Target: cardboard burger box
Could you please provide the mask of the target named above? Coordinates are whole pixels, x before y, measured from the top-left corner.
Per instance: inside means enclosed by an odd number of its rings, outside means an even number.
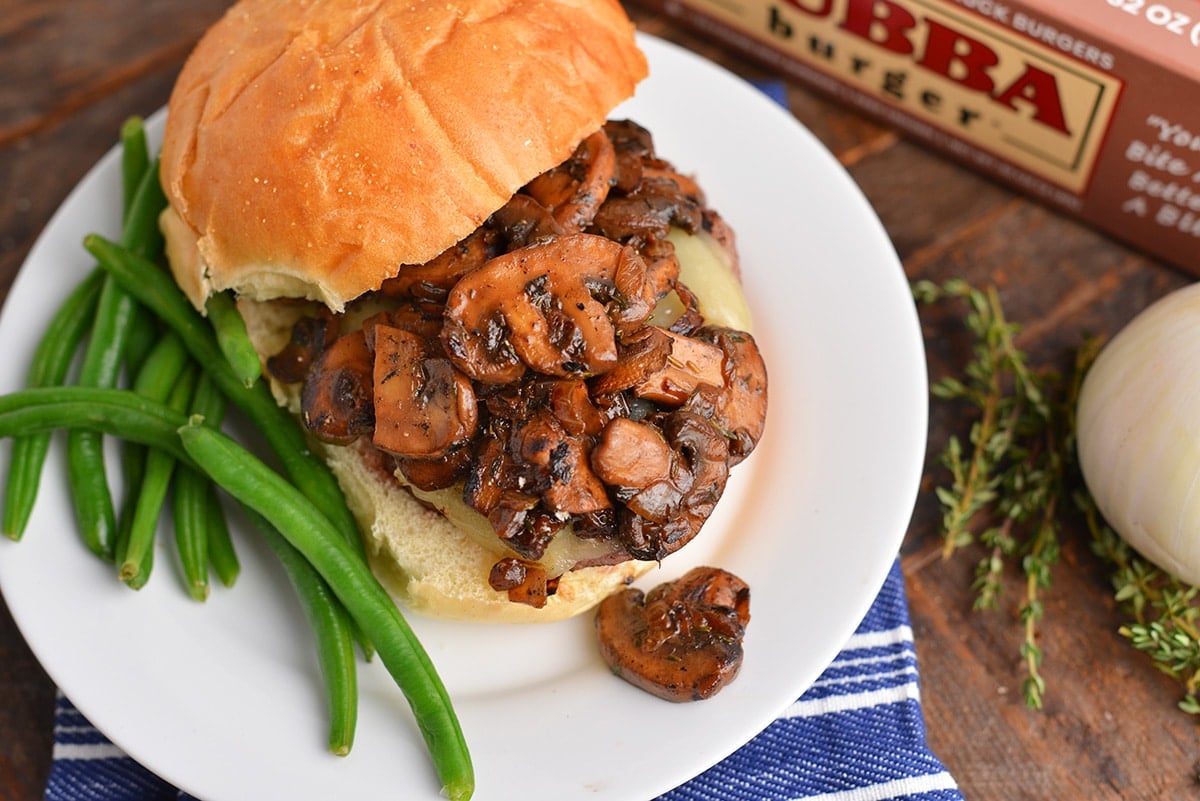
[[[639,0],[643,4],[789,76],[831,94],[899,130],[1167,262],[1200,276],[1200,3],[1195,0],[835,0]]]

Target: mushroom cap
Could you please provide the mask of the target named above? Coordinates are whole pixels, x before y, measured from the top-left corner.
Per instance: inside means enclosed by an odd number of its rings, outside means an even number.
[[[662,583],[646,594],[635,587],[613,594],[599,604],[594,620],[602,657],[614,673],[635,686],[668,701],[683,702],[709,698],[735,679],[743,662],[743,637],[750,618],[750,588],[737,576],[719,568],[702,566],[693,568],[675,581]]]
[[[399,0],[240,0],[205,34],[185,64],[172,93],[162,150],[161,177],[170,205],[162,220],[177,281],[199,309],[210,293],[230,288],[255,299],[288,296],[320,300],[335,310],[394,275],[402,264],[423,264],[470,233],[527,181],[565,160],[647,74],[646,60],[634,41],[634,27],[616,0],[483,0],[469,4]]]

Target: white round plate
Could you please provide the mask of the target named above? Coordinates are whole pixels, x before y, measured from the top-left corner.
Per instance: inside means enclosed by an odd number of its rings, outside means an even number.
[[[896,556],[912,511],[923,461],[927,422],[926,370],[918,321],[905,276],[874,212],[836,160],[791,116],[748,84],[689,52],[644,35],[652,75],[614,116],[632,118],[652,130],[659,153],[700,178],[713,204],[737,230],[746,290],[770,375],[770,410],[765,440],[735,474],[725,498],[699,539],[642,582],[649,586],[706,561],[740,574],[752,587],[752,614],[742,675],[713,700],[680,705],[660,701],[612,677],[598,656],[588,616],[559,624],[497,627],[411,619],[453,697],[475,760],[479,801],[517,798],[644,800],[679,785],[737,749],[804,692],[839,650],[867,610]],[[360,723],[353,752],[343,759],[328,754],[322,692],[309,634],[283,574],[249,531],[236,531],[245,569],[232,591],[217,586],[206,604],[189,601],[173,574],[168,536],[148,587],[133,593],[82,546],[75,532],[60,449],[53,449],[35,514],[22,543],[0,542],[0,588],[23,634],[54,681],[94,724],[144,765],[204,801],[326,801],[337,798],[437,799],[438,784],[402,696],[377,662],[362,670]],[[105,157],[68,198],[30,253],[0,318],[0,392],[21,388],[28,357],[59,299],[93,266],[79,242],[91,230],[116,236],[119,212],[118,153]]]

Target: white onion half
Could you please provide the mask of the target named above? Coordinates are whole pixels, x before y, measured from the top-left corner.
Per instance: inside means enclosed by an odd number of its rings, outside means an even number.
[[[1186,582],[1200,585],[1200,283],[1170,293],[1140,313],[1104,347],[1085,378],[1077,410],[1078,452],[1085,482],[1107,523],[1146,558]]]

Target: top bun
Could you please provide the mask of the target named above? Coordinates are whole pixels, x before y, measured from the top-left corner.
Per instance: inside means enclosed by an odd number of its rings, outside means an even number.
[[[467,4],[414,0],[240,0],[205,34],[184,66],[172,93],[162,149],[161,178],[171,206],[162,219],[176,280],[199,309],[210,293],[230,288],[255,300],[283,296],[316,299],[339,312],[347,301],[376,288],[404,264],[424,263],[472,232],[529,180],[565,160],[647,73],[646,59],[636,45],[633,25],[615,0],[475,0]]]

